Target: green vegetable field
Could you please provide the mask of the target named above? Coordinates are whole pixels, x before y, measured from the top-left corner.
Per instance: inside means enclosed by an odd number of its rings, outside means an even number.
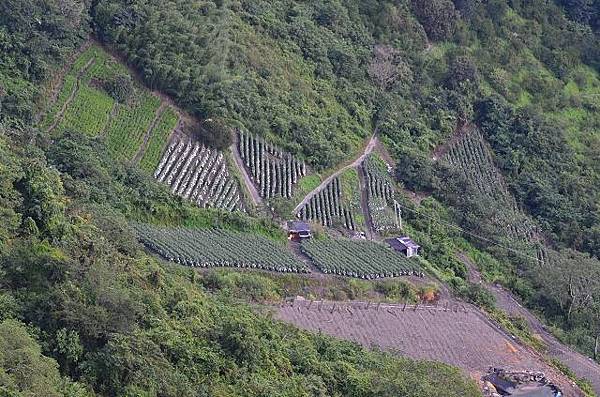
[[[417,261],[408,259],[383,244],[370,241],[339,239],[314,239],[302,243],[302,251],[311,258],[317,267],[325,273],[331,273],[341,275],[371,279],[376,278],[406,275],[423,275]]]
[[[160,108],[161,99],[153,94],[131,78],[128,69],[120,63],[96,44],[92,44],[79,55],[65,76],[54,103],[50,104],[46,113],[40,123],[41,127],[56,135],[68,130],[83,133],[92,136],[105,136],[108,147],[115,157],[127,160],[132,160],[148,138],[147,153],[142,153],[141,168],[151,173],[156,166],[167,143],[167,138],[177,125],[179,117],[170,106]]]
[[[164,228],[147,225],[139,225],[136,227],[140,239],[147,247],[171,261],[189,266],[208,267],[230,267],[253,268],[286,272],[306,272],[304,265],[285,248],[262,236],[240,233],[217,229]]]

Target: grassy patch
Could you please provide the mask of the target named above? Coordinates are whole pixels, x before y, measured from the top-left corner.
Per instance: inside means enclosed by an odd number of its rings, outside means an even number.
[[[433,284],[418,286],[406,280],[394,279],[371,281],[339,277],[323,279],[308,277],[298,274],[284,274],[260,272],[242,272],[231,269],[214,269],[201,274],[199,280],[204,287],[246,301],[262,303],[274,303],[283,301],[287,297],[303,296],[307,299],[318,300],[322,299],[335,301],[356,300],[375,302],[400,303],[415,303],[438,294],[438,286]]]
[[[159,163],[161,156],[170,134],[176,126],[179,118],[172,108],[168,107],[162,114],[158,122],[155,126],[150,137],[146,150],[140,161],[140,167],[145,171],[149,173],[153,173]]]
[[[353,214],[356,229],[360,230],[365,228],[365,221],[361,205],[361,196],[358,173],[356,169],[349,169],[340,175],[341,188],[342,192],[342,203],[350,209]]]
[[[578,378],[574,372],[566,365],[557,359],[551,359],[550,362],[554,366],[570,379],[578,385],[584,393],[586,397],[597,397],[597,394],[594,392],[593,387],[589,381],[582,378]]]
[[[160,105],[160,99],[152,95],[145,91],[138,91],[137,96],[130,104],[118,104],[117,115],[106,130],[108,149],[117,157],[127,160],[131,160],[138,150],[143,141],[144,134],[146,133],[155,117],[156,111]]]

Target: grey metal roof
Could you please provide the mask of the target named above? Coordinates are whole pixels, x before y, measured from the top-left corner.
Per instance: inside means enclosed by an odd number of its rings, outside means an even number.
[[[396,238],[397,241],[403,245],[408,248],[413,248],[417,249],[421,247],[417,244],[410,238],[406,236],[404,237],[402,237]]]
[[[305,222],[299,221],[289,221],[288,224],[288,230],[292,232],[301,232],[303,231],[310,232],[311,229],[309,224]]]

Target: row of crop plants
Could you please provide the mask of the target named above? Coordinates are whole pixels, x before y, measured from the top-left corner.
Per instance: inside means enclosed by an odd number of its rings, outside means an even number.
[[[343,203],[341,182],[340,177],[336,177],[322,190],[313,196],[298,213],[298,217],[303,220],[308,221],[318,222],[325,226],[330,226],[342,225],[346,228],[352,230],[357,230],[356,213]]]
[[[244,210],[236,179],[231,176],[227,168],[227,163],[222,152],[205,146],[187,137],[175,137],[164,153],[154,173],[156,179],[168,185],[173,193],[193,202],[202,207],[218,208],[229,211]]]
[[[106,129],[107,143],[109,149],[114,156],[128,160],[133,158],[139,149],[143,142],[144,136],[150,127],[155,118],[157,110],[161,102],[160,98],[145,90],[140,90],[134,99],[128,104],[117,104],[116,115]]]
[[[399,229],[400,225],[400,208],[395,198],[395,190],[393,181],[387,168],[387,164],[377,155],[371,154],[363,161],[362,168],[364,173],[367,192],[367,200],[368,210],[371,216],[373,227],[376,232],[385,232]]]
[[[59,133],[65,130],[71,130],[94,136],[101,134],[109,124],[111,115],[116,104],[115,100],[101,87],[103,82],[119,74],[127,74],[127,70],[101,48],[93,45],[77,59],[74,65],[79,65],[86,59],[91,60],[91,64],[82,72],[78,79],[78,88],[73,100],[67,108],[57,128]]]
[[[423,271],[416,260],[407,258],[385,245],[373,241],[341,239],[314,239],[302,242],[302,250],[321,271],[327,274],[332,274],[369,279],[410,275],[423,276]]]
[[[77,89],[79,77],[94,63],[98,50],[95,46],[90,46],[78,56],[71,66],[69,70],[63,78],[62,85],[58,93],[55,101],[49,106],[43,119],[41,120],[40,127],[47,130],[54,122],[57,115],[73,92]]]
[[[92,136],[99,135],[106,127],[109,121],[109,117],[113,108],[115,101],[103,91],[88,85],[81,85],[79,88],[75,97],[65,112],[61,121],[58,126],[58,131],[71,130],[83,133]]]
[[[166,147],[168,139],[171,133],[177,126],[180,117],[177,114],[171,107],[167,107],[160,116],[160,118],[152,131],[145,151],[139,163],[140,168],[149,173],[154,172],[159,164],[163,150]]]
[[[102,88],[106,81],[129,73],[127,69],[99,46],[91,45],[75,61],[65,79],[56,101],[49,109],[45,118],[41,123],[41,127],[50,127],[54,121],[57,113],[66,103],[68,97],[75,93],[72,101],[68,105],[57,127],[58,133],[65,130],[71,130],[94,136],[106,133],[107,145],[112,154],[121,159],[131,160],[143,144],[145,135],[153,123],[160,105],[160,98],[136,84],[130,98],[124,103],[118,103]],[[151,132],[146,151],[140,162],[140,166],[150,173],[156,168],[169,135],[177,125],[178,117],[172,108],[168,107],[159,115],[159,119]]]
[[[292,197],[294,184],[295,186],[301,177],[306,175],[306,166],[305,162],[298,159],[260,137],[243,131],[239,131],[238,138],[238,148],[240,155],[246,166],[261,196],[268,199],[278,196],[286,198]]]
[[[228,267],[253,268],[284,272],[307,272],[306,267],[286,248],[264,237],[252,234],[235,232],[218,229],[203,229],[171,228],[140,224],[135,226],[139,237],[143,244],[166,259],[186,266],[205,267]]]
[[[449,164],[459,170],[464,176],[467,181],[483,195],[491,199],[498,204],[498,210],[491,220],[498,228],[499,232],[509,238],[522,241],[530,242],[538,239],[538,226],[519,209],[514,198],[508,190],[501,174],[495,164],[492,152],[484,138],[479,131],[475,129],[466,134],[450,147],[444,158]]]

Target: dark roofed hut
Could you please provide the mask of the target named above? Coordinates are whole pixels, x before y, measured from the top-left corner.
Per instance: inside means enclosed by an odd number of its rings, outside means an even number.
[[[385,241],[394,249],[399,252],[401,252],[408,258],[412,257],[417,256],[421,253],[421,247],[417,244],[410,238],[405,236],[406,237],[399,237],[391,239]]]
[[[290,240],[299,241],[305,239],[311,238],[312,236],[310,225],[308,223],[300,221],[289,221],[287,225],[288,227],[288,237]]]

